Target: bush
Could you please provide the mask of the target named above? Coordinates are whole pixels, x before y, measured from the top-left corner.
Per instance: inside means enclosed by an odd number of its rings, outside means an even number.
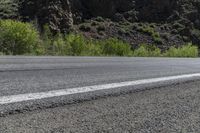
[[[98,22],[104,22],[105,20],[104,21],[103,17],[99,16],[94,19]]]
[[[157,57],[161,56],[161,50],[155,46],[154,45],[150,45],[142,44],[139,48],[135,50],[133,55],[135,56],[142,57]]]
[[[0,53],[0,56],[4,55],[1,51]]]
[[[17,17],[18,13],[18,6],[19,6],[17,1],[15,0],[0,0],[0,19],[14,18]]]
[[[69,46],[70,44],[71,48],[71,52],[73,56],[79,56],[84,55],[86,50],[87,50],[86,47],[86,41],[84,37],[80,35],[77,35],[71,34],[66,36],[66,40]]]
[[[171,57],[198,57],[198,47],[196,46],[194,46],[190,43],[186,45],[179,48],[172,47],[164,53],[164,56]]]
[[[70,53],[71,49],[71,45],[68,43],[67,42],[64,38],[62,34],[57,34],[54,38],[52,42],[52,55],[57,55],[62,56],[67,55],[71,55],[71,51]]]
[[[95,41],[88,39],[87,40],[84,36],[75,34],[68,34],[70,35],[66,35],[65,38],[67,40],[65,40],[68,45],[69,46],[71,47],[70,52],[71,55],[76,56],[97,56],[102,55],[102,51],[100,46],[98,42],[99,41]]]
[[[97,28],[98,33],[99,32],[107,30],[106,29],[104,25],[99,25]]]
[[[30,24],[17,21],[7,20],[0,20],[0,43],[1,41],[0,48],[0,52],[2,52],[6,54],[20,55],[29,53],[32,54],[39,54],[40,50],[39,44],[40,40],[38,31]]]
[[[172,57],[198,57],[198,47],[194,46],[190,43],[179,48],[172,47],[166,51],[162,55],[160,49],[154,45],[149,45],[143,44],[138,48],[132,51],[130,44],[124,42],[115,38],[111,38],[104,40],[94,40],[90,38],[87,38],[82,35],[76,34],[71,34],[65,35],[58,33],[57,35],[53,35],[50,30],[48,26],[45,26],[42,36],[42,42],[40,39],[38,31],[30,24],[16,21],[8,20],[0,20],[0,55],[8,54],[17,55],[43,54],[44,55],[60,55],[65,56],[63,55],[82,56],[103,56],[101,55],[110,56],[128,56],[151,57],[157,57],[161,56]],[[155,32],[150,33],[157,39],[161,36]]]
[[[91,28],[90,26],[86,24],[82,24],[81,26],[80,24],[79,30],[86,32],[88,32],[92,29]]]
[[[155,33],[154,28],[153,28],[149,26],[144,26],[140,28],[140,31],[151,36]]]
[[[94,21],[92,21],[91,26],[97,26],[98,24],[98,22]]]
[[[157,44],[162,44],[163,42],[163,40],[159,37],[153,37],[153,41]]]
[[[101,47],[101,43],[100,45],[99,41],[89,40],[88,39],[87,48],[88,49],[86,55],[89,56],[102,56],[103,55],[103,51]]]
[[[112,38],[108,39],[104,41],[101,42],[103,46],[103,54],[107,55],[120,56],[130,56],[132,53],[131,46],[129,44],[119,40],[115,38]]]
[[[44,50],[44,53],[42,54],[49,55],[53,55],[54,52],[52,52],[53,50],[52,46],[53,38],[54,38],[52,33],[51,32],[51,31],[48,25],[44,25],[43,29],[42,38],[42,42]]]
[[[164,33],[160,35],[164,38],[164,39],[168,41],[170,37],[170,34],[168,33]]]
[[[181,29],[185,28],[185,26],[177,22],[176,21],[173,25],[173,28],[176,29]]]
[[[137,49],[134,51],[134,56],[139,57],[148,57],[149,55],[149,53],[145,46],[141,45],[143,46],[141,46]]]
[[[160,37],[160,33],[155,31],[153,27],[154,26],[150,27],[152,26],[145,26],[141,27],[138,29],[139,31],[144,33],[152,37],[154,42],[158,44],[161,44],[162,42],[162,38]]]

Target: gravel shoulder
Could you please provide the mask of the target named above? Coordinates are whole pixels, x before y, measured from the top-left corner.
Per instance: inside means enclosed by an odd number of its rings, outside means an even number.
[[[193,133],[200,132],[200,81],[194,81],[196,82],[185,83],[183,84],[165,87],[134,93],[122,95],[114,97],[108,97],[90,101],[49,109],[38,110],[21,114],[9,115],[10,116],[0,118],[0,132],[3,133],[100,133],[151,133],[149,132],[155,133],[159,132],[164,133]]]

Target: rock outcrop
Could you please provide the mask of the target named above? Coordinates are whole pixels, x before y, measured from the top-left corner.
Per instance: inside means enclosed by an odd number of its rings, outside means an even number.
[[[53,26],[51,27],[55,30],[60,28],[61,31],[69,26],[71,26],[75,23],[80,23],[86,19],[90,19],[94,17],[101,16],[104,18],[109,18],[116,21],[125,20],[133,22],[139,22],[143,21],[148,22],[154,22],[159,23],[168,21],[168,22],[176,19],[185,18],[193,22],[196,26],[200,26],[199,19],[199,9],[200,1],[192,0],[47,0],[24,0],[21,12],[22,15],[34,20],[36,17],[41,24],[48,23]],[[120,15],[122,19],[118,19]],[[68,26],[62,26],[66,24]]]
[[[25,0],[22,4],[21,9],[21,13],[24,19],[27,20],[34,20],[34,19],[38,22],[41,27],[46,24],[48,24],[51,29],[52,30],[56,32],[64,32],[62,33],[68,32],[68,31],[73,25],[73,21],[71,9],[71,4],[69,1],[69,0],[34,0]]]
[[[70,29],[74,28],[74,25],[78,25],[94,18],[101,17],[104,19],[108,19],[116,23],[149,23],[149,24],[153,23],[159,27],[156,28],[158,32],[163,32],[163,29],[170,34],[177,35],[181,38],[186,41],[191,40],[200,45],[200,0],[24,0],[21,7],[20,12],[24,20],[37,20],[37,21],[41,27],[47,23],[54,32],[61,32],[65,33],[70,31]]]

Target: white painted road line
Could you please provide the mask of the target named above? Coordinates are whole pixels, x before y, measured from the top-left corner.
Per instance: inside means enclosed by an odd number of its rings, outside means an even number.
[[[180,79],[186,80],[192,78],[200,78],[200,73],[196,73],[194,74],[189,74],[174,76],[165,77],[157,78],[147,79],[132,81],[116,83],[107,84],[90,86],[85,87],[71,88],[66,89],[58,90],[43,92],[34,93],[20,94],[15,95],[5,96],[0,97],[0,105],[4,105],[6,104],[23,102],[27,101],[36,100],[42,99],[55,97],[64,96],[70,95],[83,93],[92,92],[100,90],[104,90],[115,89],[123,87],[133,86],[142,85],[153,83],[168,82],[166,81],[182,80]]]

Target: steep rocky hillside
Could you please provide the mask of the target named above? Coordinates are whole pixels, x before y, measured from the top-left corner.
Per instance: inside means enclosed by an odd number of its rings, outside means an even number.
[[[162,48],[167,48],[173,45],[182,45],[183,43],[192,41],[195,45],[196,44],[200,45],[200,0],[47,0],[25,0],[21,3],[19,11],[21,18],[25,21],[37,21],[42,30],[43,24],[48,24],[53,32],[62,32],[64,33],[72,31],[77,32],[82,32],[85,36],[102,39],[109,37],[117,37],[131,43],[134,47],[142,43],[155,44]]]

